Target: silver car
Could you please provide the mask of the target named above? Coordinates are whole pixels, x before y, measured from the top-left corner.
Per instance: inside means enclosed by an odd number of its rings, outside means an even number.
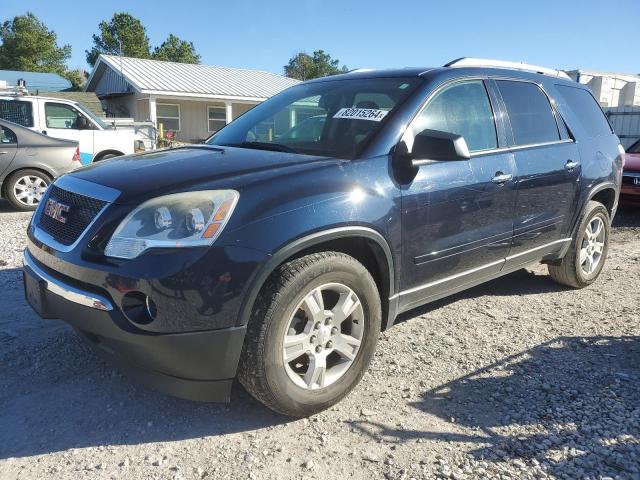
[[[81,166],[78,142],[52,138],[11,122],[0,119],[0,190],[2,197],[6,198],[16,209],[23,211],[35,210],[45,191],[54,178],[58,176]]]

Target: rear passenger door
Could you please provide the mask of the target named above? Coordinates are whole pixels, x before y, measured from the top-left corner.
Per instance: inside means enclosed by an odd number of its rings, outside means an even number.
[[[507,141],[516,161],[516,178],[517,198],[514,217],[514,234],[505,269],[527,263],[544,255],[559,250],[570,234],[567,230],[578,199],[580,172],[580,162],[579,153],[575,143],[569,136],[566,128],[543,89],[536,83],[518,80],[495,80],[493,84],[499,92],[512,137]]]

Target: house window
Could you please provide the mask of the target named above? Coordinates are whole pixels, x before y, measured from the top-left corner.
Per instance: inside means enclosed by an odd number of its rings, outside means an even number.
[[[180,131],[180,106],[176,104],[157,104],[157,121],[158,125],[162,124],[164,131]]]
[[[208,106],[208,132],[216,132],[222,128],[226,125],[226,107],[223,105],[217,105],[213,106]]]

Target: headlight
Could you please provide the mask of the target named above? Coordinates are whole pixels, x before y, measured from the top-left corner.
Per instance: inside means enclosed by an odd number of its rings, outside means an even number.
[[[211,245],[220,234],[231,215],[239,198],[239,193],[233,190],[210,190],[167,195],[144,202],[130,213],[119,225],[106,246],[105,255],[111,257],[129,259],[135,258],[150,248],[174,248]]]

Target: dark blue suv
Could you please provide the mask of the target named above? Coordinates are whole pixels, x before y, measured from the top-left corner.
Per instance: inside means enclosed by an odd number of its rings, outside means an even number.
[[[606,259],[611,219],[617,208],[624,150],[588,89],[551,70],[487,66],[465,59],[441,68],[356,72],[300,83],[250,110],[202,144],[113,159],[62,176],[48,189],[28,229],[28,246],[23,258],[26,299],[43,318],[61,318],[140,380],[180,397],[204,400],[228,400],[235,377],[252,395],[276,411],[293,416],[309,415],[336,403],[358,383],[372,358],[380,330],[391,327],[397,314],[540,261],[547,264],[551,277],[563,284],[578,288],[594,283]]]

